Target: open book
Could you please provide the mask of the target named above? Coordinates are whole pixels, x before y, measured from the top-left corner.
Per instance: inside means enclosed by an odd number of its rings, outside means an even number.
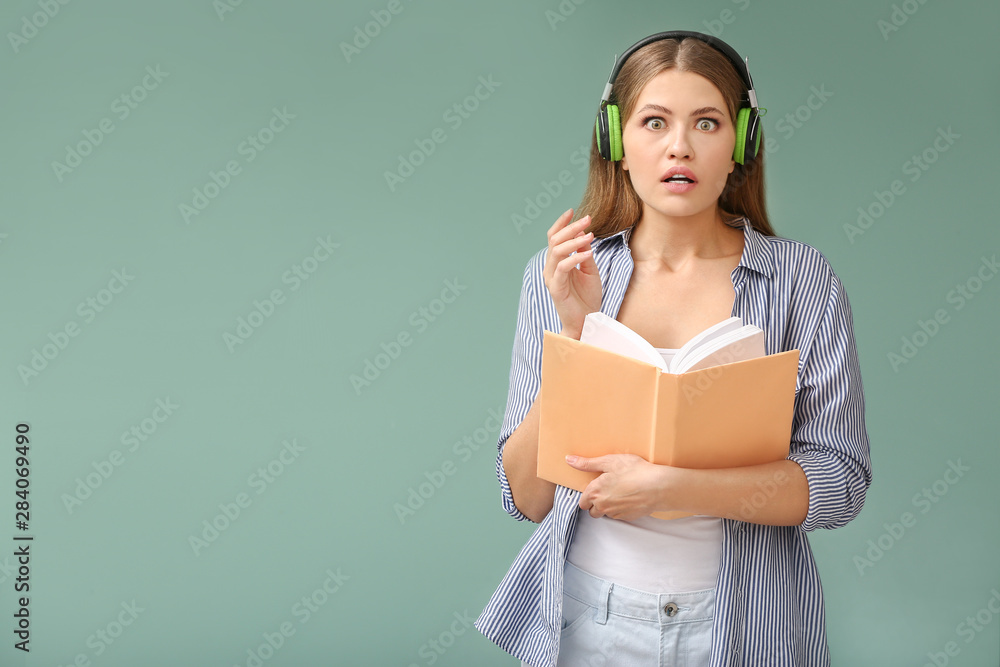
[[[744,325],[739,317],[732,317],[708,328],[693,337],[666,363],[661,353],[633,330],[602,312],[598,311],[586,315],[580,341],[623,355],[653,364],[670,373],[681,373],[764,356],[764,332],[754,325]]]
[[[593,457],[615,453],[632,453],[654,463],[689,468],[722,468],[752,465],[785,459],[788,455],[799,350],[764,356],[762,330],[732,318],[713,326],[688,341],[667,364],[656,349],[631,329],[602,313],[588,314],[580,341],[548,331],[544,331],[537,476],[581,492],[599,473],[576,470],[564,462],[567,454]],[[668,519],[689,515],[682,512],[656,512],[653,516]]]

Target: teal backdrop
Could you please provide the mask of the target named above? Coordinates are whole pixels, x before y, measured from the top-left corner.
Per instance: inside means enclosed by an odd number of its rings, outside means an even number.
[[[1000,501],[997,399],[1000,234],[995,211],[1000,4],[974,1],[678,2],[383,0],[352,2],[10,0],[0,10],[3,107],[0,238],[0,517],[0,665],[268,665],[517,665],[470,626],[532,530],[503,512],[494,467],[523,269],[559,213],[579,204],[597,104],[615,54],[650,33],[677,28],[714,33],[749,58],[764,117],[768,204],[777,233],[820,248],[843,280],[851,300],[866,395],[874,479],[862,514],[842,529],[809,534],[823,580],[833,665],[997,665],[1000,658]]]

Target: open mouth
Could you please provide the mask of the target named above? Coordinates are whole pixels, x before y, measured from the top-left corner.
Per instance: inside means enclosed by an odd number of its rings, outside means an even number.
[[[664,183],[695,183],[692,179],[682,176],[674,176],[663,180]]]

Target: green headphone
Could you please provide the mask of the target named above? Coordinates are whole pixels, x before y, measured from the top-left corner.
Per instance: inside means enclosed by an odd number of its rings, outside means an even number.
[[[602,158],[613,161],[620,161],[623,156],[620,116],[617,105],[609,104],[613,84],[625,60],[638,49],[652,42],[668,39],[696,38],[715,48],[726,56],[733,64],[748,90],[743,96],[736,121],[736,137],[732,160],[740,164],[745,164],[755,158],[759,149],[759,117],[766,113],[766,109],[759,109],[748,67],[748,61],[741,60],[737,52],[724,42],[712,36],[692,31],[669,31],[655,34],[645,38],[630,47],[616,60],[602,97],[596,123],[597,145]]]

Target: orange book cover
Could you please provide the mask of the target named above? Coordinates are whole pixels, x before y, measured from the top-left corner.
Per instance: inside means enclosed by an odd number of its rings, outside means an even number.
[[[543,344],[537,476],[581,492],[599,473],[576,470],[564,462],[567,454],[590,457],[629,452],[654,463],[687,468],[727,468],[765,463],[784,459],[788,456],[799,351],[795,350],[678,374],[663,372],[659,367],[545,330]],[[657,512],[652,515],[665,520],[690,515],[683,512]]]

